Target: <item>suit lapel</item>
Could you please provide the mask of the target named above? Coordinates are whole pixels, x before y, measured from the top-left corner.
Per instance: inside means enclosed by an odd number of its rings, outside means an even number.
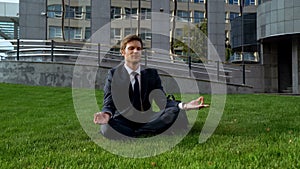
[[[142,100],[146,99],[145,98],[146,93],[148,88],[148,81],[147,74],[147,70],[143,68],[141,71],[141,92]]]
[[[130,78],[127,71],[126,70],[123,64],[122,64],[118,66],[117,66],[114,72],[112,80],[112,91],[116,91],[117,93],[115,94],[119,95],[121,95],[120,94],[125,96],[128,95],[129,85],[130,87]],[[128,89],[128,90],[124,90],[124,89]]]

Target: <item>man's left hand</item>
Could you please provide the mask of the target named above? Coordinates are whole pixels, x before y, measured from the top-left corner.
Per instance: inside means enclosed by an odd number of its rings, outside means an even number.
[[[186,110],[192,110],[204,108],[209,107],[209,105],[208,104],[204,104],[204,97],[202,96],[198,97],[200,98],[191,101],[183,105],[183,109]]]

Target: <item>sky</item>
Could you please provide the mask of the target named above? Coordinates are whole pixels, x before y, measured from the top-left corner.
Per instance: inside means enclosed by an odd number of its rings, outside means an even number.
[[[6,2],[19,3],[19,0],[0,0],[0,2]]]

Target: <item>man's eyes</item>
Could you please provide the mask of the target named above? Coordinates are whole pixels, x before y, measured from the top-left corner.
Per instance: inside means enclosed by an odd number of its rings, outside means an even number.
[[[135,48],[136,47],[128,47],[128,50],[134,50]],[[137,50],[141,50],[141,48],[139,47],[136,48]]]

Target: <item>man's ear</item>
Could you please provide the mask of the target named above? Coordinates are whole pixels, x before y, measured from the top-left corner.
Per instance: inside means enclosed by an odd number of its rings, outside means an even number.
[[[120,49],[120,52],[123,57],[124,55],[124,49]]]

